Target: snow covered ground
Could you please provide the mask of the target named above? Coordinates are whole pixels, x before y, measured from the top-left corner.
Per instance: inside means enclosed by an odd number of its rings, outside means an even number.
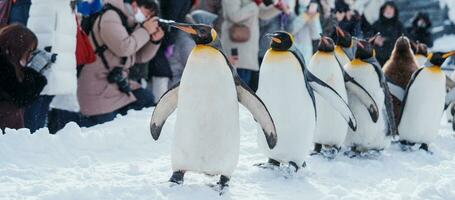
[[[45,128],[33,135],[27,134],[27,130],[7,130],[6,135],[0,136],[0,199],[36,199],[55,200],[72,199],[76,200],[125,199],[137,200],[146,199],[455,199],[455,138],[448,125],[443,125],[436,140],[432,145],[433,155],[420,151],[404,153],[393,145],[377,159],[351,159],[342,155],[331,161],[316,157],[308,157],[308,167],[296,174],[289,176],[283,171],[272,171],[257,168],[251,165],[267,160],[256,147],[256,126],[251,116],[245,109],[241,109],[241,142],[240,161],[237,169],[233,175],[229,190],[222,198],[206,184],[217,182],[217,178],[191,173],[187,175],[183,186],[170,187],[166,182],[171,174],[170,154],[175,116],[171,116],[164,128],[160,139],[156,143],[149,134],[148,125],[152,109],[141,111],[131,111],[127,117],[119,117],[115,121],[91,128],[81,128],[71,123],[57,135],[49,135]]]

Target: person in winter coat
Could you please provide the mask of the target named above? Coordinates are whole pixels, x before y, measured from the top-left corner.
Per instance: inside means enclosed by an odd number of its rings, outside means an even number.
[[[234,61],[233,63],[241,79],[251,87],[258,84],[251,81],[254,73],[259,71],[258,55],[259,49],[259,19],[269,19],[276,16],[281,13],[280,9],[273,5],[267,5],[261,0],[222,0],[222,6],[224,17],[222,25],[221,43],[224,51],[230,59]],[[248,27],[250,34],[250,38],[245,42],[233,41],[230,36],[230,30],[236,23]],[[269,4],[269,1],[265,3]]]
[[[297,47],[302,53],[306,62],[310,62],[309,61],[313,55],[313,45],[314,41],[319,39],[322,32],[322,28],[321,26],[318,8],[319,7],[316,1],[312,1],[305,5],[301,3],[299,7],[304,9],[299,11],[299,15],[293,20],[292,31],[295,37],[295,42]]]
[[[361,16],[361,28],[364,33],[371,32],[372,25],[379,19],[380,13],[380,9],[377,8],[379,8],[387,1],[385,0],[356,0],[352,6],[352,9],[357,11]]]
[[[352,10],[351,10],[349,5],[343,0],[337,0],[335,4],[335,18],[337,22],[339,27],[343,30],[348,32],[351,35],[355,37],[361,38],[362,37],[362,33],[360,23],[361,22],[357,20],[356,16]],[[332,33],[332,37],[336,35],[335,29]]]
[[[71,0],[32,0],[32,5],[30,9],[30,17],[27,26],[37,35],[38,41],[38,49],[45,50],[57,54],[57,60],[50,69],[46,71],[45,75],[48,81],[48,83],[39,98],[25,109],[25,126],[33,132],[46,126],[46,122],[53,123],[54,121],[48,119],[48,113],[50,108],[64,111],[75,112],[79,112],[79,107],[76,95],[77,88],[76,65],[76,37],[77,25],[76,16],[71,6]]]
[[[156,98],[154,102],[158,102],[161,96],[168,90],[170,86],[170,82],[173,75],[171,67],[169,60],[173,55],[175,44],[176,39],[179,31],[174,29],[168,30],[169,31],[164,38],[161,46],[157,53],[156,57],[151,61],[150,66],[150,89],[153,93]],[[172,20],[178,22],[185,22],[185,17],[190,11],[192,7],[192,0],[160,0],[161,14],[162,19]]]
[[[108,10],[100,17],[96,18],[90,37],[96,39],[91,41],[94,46],[95,41],[101,47],[105,45],[105,50],[97,54],[97,58],[95,62],[87,65],[81,70],[78,82],[78,97],[80,105],[80,111],[86,118],[81,126],[91,126],[113,120],[117,114],[125,114],[128,109],[140,109],[153,105],[153,95],[141,88],[137,83],[127,80],[128,74],[128,69],[136,63],[145,63],[151,60],[155,55],[160,45],[160,42],[164,35],[163,31],[158,25],[156,18],[148,19],[138,25],[135,21],[143,21],[144,12],[142,8],[134,8],[135,15],[129,14],[122,0],[104,0],[104,3],[119,9],[122,14],[127,16],[128,27],[124,27],[122,23],[121,16],[113,10]],[[104,64],[102,57],[105,58],[106,64]]]
[[[32,68],[26,67],[32,55],[32,52],[36,49],[38,42],[34,33],[22,25],[15,24],[5,27],[0,34],[0,129],[11,128],[18,129],[24,127],[23,108],[32,102],[37,98],[47,82],[45,77]]]
[[[27,22],[29,17],[29,13],[31,5],[31,0],[12,0],[12,3],[9,15],[9,24],[15,23],[19,23],[25,25],[27,25]]]
[[[369,33],[370,37],[379,32],[381,35],[377,37],[374,42],[376,51],[376,56],[382,67],[389,58],[394,47],[395,42],[401,35],[405,33],[404,25],[399,21],[399,12],[396,5],[393,1],[387,1],[380,9],[380,16],[378,21],[373,24],[372,28],[372,32]]]
[[[433,47],[433,40],[431,32],[432,23],[431,22],[428,14],[424,12],[418,12],[415,16],[412,21],[412,25],[407,30],[408,35],[411,40],[416,42],[418,41],[425,44],[429,47]]]

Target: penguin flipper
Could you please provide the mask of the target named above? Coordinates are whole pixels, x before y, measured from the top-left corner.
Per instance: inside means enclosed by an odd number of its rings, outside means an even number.
[[[260,124],[267,141],[269,148],[272,149],[274,148],[277,142],[277,137],[275,125],[271,116],[268,110],[265,105],[259,97],[244,83],[235,75],[235,81],[238,99],[240,103],[248,109],[252,114],[255,120]]]
[[[178,82],[175,86],[170,89],[161,97],[154,110],[151,119],[150,124],[150,128],[151,134],[154,140],[158,140],[159,137],[163,126],[166,120],[175,110],[177,106],[178,98],[178,94],[179,84]]]
[[[311,88],[329,103],[333,108],[339,112],[348,123],[348,124],[351,129],[355,131],[357,128],[357,123],[354,115],[347,103],[334,89],[307,70],[305,70],[305,76],[307,81]]]
[[[420,68],[412,74],[411,78],[407,86],[405,94],[402,102],[401,111],[401,115],[398,121],[398,126],[401,121],[406,104],[409,91],[412,85],[418,76],[419,74],[424,68]]]
[[[354,94],[367,109],[373,122],[377,122],[377,121],[379,117],[379,110],[377,104],[373,98],[363,86],[362,86],[356,81],[351,77],[350,79],[346,80],[345,84],[348,91],[349,91]]]

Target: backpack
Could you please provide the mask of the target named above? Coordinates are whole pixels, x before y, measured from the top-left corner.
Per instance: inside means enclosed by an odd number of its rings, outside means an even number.
[[[132,29],[128,27],[128,19],[126,15],[119,9],[110,4],[106,4],[99,12],[91,14],[91,15],[83,17],[81,23],[81,29],[86,35],[90,35],[94,44],[94,53],[100,57],[105,67],[109,70],[108,62],[107,61],[104,55],[104,52],[108,49],[107,45],[103,44],[105,45],[100,46],[96,38],[92,32],[95,25],[96,20],[100,17],[100,20],[98,20],[98,25],[100,28],[101,18],[106,12],[111,10],[117,13],[119,16],[121,20],[122,24],[126,29],[129,34],[133,31]],[[84,64],[78,65],[78,75],[84,66],[84,65],[90,63],[84,63],[86,64]],[[126,63],[127,57],[122,57],[122,60],[123,64]]]

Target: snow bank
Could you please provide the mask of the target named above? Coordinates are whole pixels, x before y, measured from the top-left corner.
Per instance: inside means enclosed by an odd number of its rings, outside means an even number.
[[[449,19],[453,22],[455,23],[455,1],[453,0],[440,0],[441,7],[447,6],[449,10]]]
[[[147,130],[151,110],[130,112],[127,117],[120,117],[113,122],[90,128],[80,128],[74,124],[70,124],[57,135],[49,135],[44,128],[34,135],[28,135],[26,130],[7,130],[5,135],[0,137],[0,199],[37,199],[54,200],[72,199],[76,200],[123,199],[139,200],[144,199],[300,199],[447,199],[455,199],[455,139],[448,127],[444,126],[435,142],[431,147],[435,154],[431,155],[421,151],[406,153],[400,151],[397,146],[393,146],[377,159],[351,159],[341,155],[331,162],[318,157],[308,157],[308,167],[297,174],[288,177],[284,171],[268,171],[251,166],[267,159],[258,151],[256,143],[256,126],[248,111],[241,109],[241,152],[239,165],[233,176],[230,191],[221,197],[205,184],[217,182],[217,177],[207,177],[203,175],[188,173],[183,186],[169,187],[167,180],[171,174],[170,161],[170,154],[175,116],[171,116],[164,128],[161,138],[155,143]]]

